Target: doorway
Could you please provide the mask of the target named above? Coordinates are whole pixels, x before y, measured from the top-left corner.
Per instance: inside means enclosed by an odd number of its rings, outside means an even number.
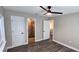
[[[52,18],[50,21],[50,39],[53,40],[54,36],[54,20]]]
[[[34,18],[28,18],[28,45],[31,46],[35,45],[35,22]]]
[[[51,42],[53,40],[54,36],[54,20],[44,20],[43,23],[43,40],[50,39],[47,41]]]

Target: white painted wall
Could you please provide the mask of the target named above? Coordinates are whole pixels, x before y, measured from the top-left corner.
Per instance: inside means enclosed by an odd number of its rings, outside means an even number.
[[[74,14],[64,15],[56,17],[55,16],[55,20],[54,23],[55,21],[54,30],[54,40],[61,43],[74,49],[78,51],[79,51],[79,13],[72,13]]]
[[[42,39],[43,31],[42,33],[43,29],[42,27],[43,23],[42,22],[43,18],[38,16],[35,16],[36,20],[35,18],[36,24],[36,41],[44,40]]]
[[[4,15],[3,14],[3,10],[1,5],[0,7],[0,14]]]
[[[5,12],[4,16],[5,14],[5,23],[6,37],[7,43],[7,47],[12,47],[12,38],[11,25],[11,21],[10,17],[13,16],[20,16],[25,17],[26,21],[25,24],[26,22],[26,41],[27,41],[27,19],[30,17],[34,17],[36,21],[36,41],[38,41],[42,40],[42,30],[43,32],[42,25],[42,20],[46,19],[45,18],[40,16],[28,14],[28,13],[17,12],[17,11],[6,10],[3,12]],[[26,42],[26,43],[27,43],[27,42]]]

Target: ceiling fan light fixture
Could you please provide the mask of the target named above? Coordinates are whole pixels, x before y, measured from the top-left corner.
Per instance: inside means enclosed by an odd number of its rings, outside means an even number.
[[[52,13],[49,12],[45,15],[49,16],[52,16]]]
[[[51,6],[48,6],[47,9],[42,6],[40,6],[42,9],[46,11],[47,12],[43,15],[50,16],[52,16],[54,14],[64,14],[61,12],[55,12],[51,11]]]

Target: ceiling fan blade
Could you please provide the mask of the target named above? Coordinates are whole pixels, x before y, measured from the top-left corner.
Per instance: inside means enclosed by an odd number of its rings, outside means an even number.
[[[59,14],[64,14],[61,12],[52,12],[50,13]]]
[[[43,14],[46,15],[48,13]]]
[[[48,11],[47,9],[46,9],[42,6],[40,6],[43,10]]]

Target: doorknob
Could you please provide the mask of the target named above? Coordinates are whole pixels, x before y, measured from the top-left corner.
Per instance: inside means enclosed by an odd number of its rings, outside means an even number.
[[[21,34],[24,34],[22,31]]]

